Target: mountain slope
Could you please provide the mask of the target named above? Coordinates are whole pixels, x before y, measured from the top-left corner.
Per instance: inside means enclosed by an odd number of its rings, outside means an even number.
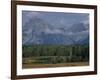
[[[72,24],[74,25],[70,26],[66,31],[66,27],[65,26],[61,26],[60,28],[57,27],[56,29],[53,25],[49,24],[41,19],[39,18],[33,18],[31,19],[23,26],[23,30],[22,32],[23,38],[22,36],[23,42],[22,40],[23,45],[27,45],[40,44],[57,44],[62,45],[60,44],[65,45],[71,45],[80,44],[78,45],[83,44],[88,44],[89,40],[89,38],[86,39],[86,38],[89,34],[88,30],[87,30],[85,25],[82,23]]]
[[[75,23],[77,24],[73,24],[68,30],[70,32],[76,33],[77,32],[85,31],[86,29],[84,23]]]

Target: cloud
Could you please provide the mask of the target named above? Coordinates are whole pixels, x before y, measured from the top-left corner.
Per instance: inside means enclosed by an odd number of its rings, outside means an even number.
[[[22,11],[22,17],[23,21],[22,19],[23,23],[23,27],[25,24],[26,23],[31,19],[35,17],[41,16],[42,14],[38,12],[28,11]]]
[[[46,30],[45,28],[45,33],[52,34],[63,34],[63,31],[59,29],[51,29],[47,28]]]
[[[27,12],[26,16],[30,18],[35,17],[39,17],[37,16],[43,15],[38,12]]]

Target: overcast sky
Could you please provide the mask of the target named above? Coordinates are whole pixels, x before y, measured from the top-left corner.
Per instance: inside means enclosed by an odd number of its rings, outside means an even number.
[[[35,17],[40,18],[46,22],[53,25],[53,26],[57,27],[66,26],[66,28],[71,25],[76,23],[85,22],[89,22],[89,14],[85,13],[69,13],[55,12],[46,12],[32,11],[22,11],[22,23],[24,26],[27,21],[28,21],[32,18],[37,18]]]

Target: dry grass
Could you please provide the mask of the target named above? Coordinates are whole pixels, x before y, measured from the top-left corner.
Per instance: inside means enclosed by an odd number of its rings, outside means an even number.
[[[90,64],[87,62],[73,62],[69,63],[64,63],[52,64],[23,64],[22,68],[24,69],[27,68],[42,68],[55,67],[65,67],[78,66],[88,66]]]

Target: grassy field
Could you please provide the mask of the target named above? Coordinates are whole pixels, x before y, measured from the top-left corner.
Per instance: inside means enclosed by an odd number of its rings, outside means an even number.
[[[73,46],[75,45],[68,46],[56,45],[36,45],[32,46],[23,46],[23,52],[22,65],[23,63],[22,67],[25,68],[36,68],[51,67],[57,67],[72,66],[82,66],[89,65],[89,46],[87,45],[80,45],[82,46],[77,45]]]
[[[70,63],[64,63],[52,64],[41,64],[43,65],[39,64],[23,64],[22,68],[24,69],[27,68],[43,68],[56,67],[65,67],[78,66],[88,66],[90,64],[87,62],[72,62]]]

